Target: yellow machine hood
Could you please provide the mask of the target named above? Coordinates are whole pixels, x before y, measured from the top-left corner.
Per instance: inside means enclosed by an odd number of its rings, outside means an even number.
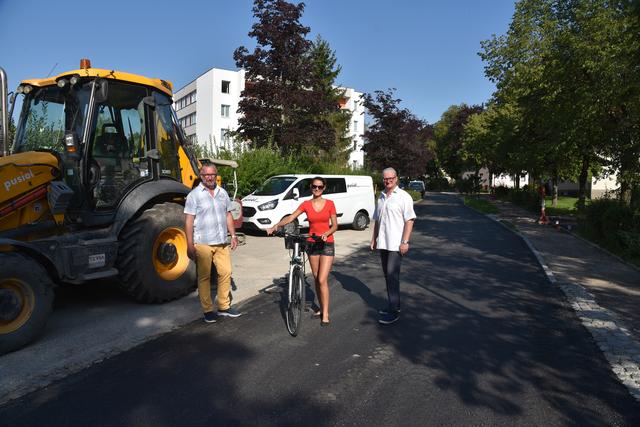
[[[58,159],[52,154],[44,152],[26,152],[0,157],[0,205],[16,197],[26,193],[39,186],[49,182],[55,179],[59,176],[58,169]]]

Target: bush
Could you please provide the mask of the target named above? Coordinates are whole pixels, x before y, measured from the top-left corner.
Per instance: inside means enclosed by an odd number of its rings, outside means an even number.
[[[584,210],[579,219],[581,227],[588,236],[610,250],[630,259],[640,260],[640,209],[634,209],[615,200],[606,198],[592,201]]]
[[[511,190],[510,188],[503,186],[493,187],[493,192],[496,198],[504,200],[508,200],[509,193]]]
[[[446,191],[451,190],[451,186],[446,178],[440,177],[432,178],[430,177],[426,179],[425,187],[429,191]]]
[[[471,175],[464,179],[456,181],[456,188],[460,193],[469,194],[475,194],[479,193],[481,189],[479,176],[475,175]]]
[[[538,194],[533,190],[526,188],[521,189],[513,189],[509,194],[509,200],[513,203],[531,210],[537,211],[540,206],[540,200]]]
[[[422,198],[421,193],[417,191],[409,189],[405,189],[406,192],[412,197],[413,201],[421,200]]]
[[[277,148],[266,147],[244,151],[239,148],[232,150],[208,150],[199,146],[194,146],[194,150],[198,159],[211,158],[234,160],[238,163],[237,175],[238,181],[238,196],[242,197],[248,195],[256,189],[267,179],[272,176],[282,174],[325,174],[348,175],[365,175],[372,176],[374,183],[381,181],[381,173],[372,173],[362,168],[354,169],[342,164],[337,164],[330,161],[311,157],[307,155],[291,155],[283,157]],[[220,167],[218,172],[226,186],[233,182],[233,169],[226,167]]]

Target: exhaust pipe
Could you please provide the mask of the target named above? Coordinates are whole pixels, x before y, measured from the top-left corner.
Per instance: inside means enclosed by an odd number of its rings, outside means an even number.
[[[4,69],[0,67],[0,125],[1,131],[0,136],[2,144],[2,150],[3,156],[7,156],[8,152],[7,148],[9,135],[9,119],[7,101],[8,92],[7,87],[7,77],[6,73]]]

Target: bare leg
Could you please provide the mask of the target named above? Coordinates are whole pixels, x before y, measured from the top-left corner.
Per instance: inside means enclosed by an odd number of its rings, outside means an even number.
[[[316,280],[316,287],[319,297],[321,309],[321,317],[323,322],[329,322],[329,296],[328,275],[331,270],[334,257],[332,256],[320,256],[318,273]]]
[[[320,315],[322,312],[322,304],[321,295],[319,291],[318,282],[318,276],[320,261],[320,255],[312,255],[308,257],[312,272],[314,279],[314,283],[316,291],[316,295],[318,299],[318,303],[320,310],[319,309]],[[315,311],[314,314],[315,316]]]

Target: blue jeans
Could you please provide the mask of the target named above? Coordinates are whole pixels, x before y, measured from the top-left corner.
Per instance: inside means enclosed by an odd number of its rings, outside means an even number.
[[[393,311],[400,311],[400,292],[399,288],[400,282],[400,270],[402,257],[398,251],[380,250],[380,254],[383,272],[385,277],[387,291],[389,304],[389,309]]]

